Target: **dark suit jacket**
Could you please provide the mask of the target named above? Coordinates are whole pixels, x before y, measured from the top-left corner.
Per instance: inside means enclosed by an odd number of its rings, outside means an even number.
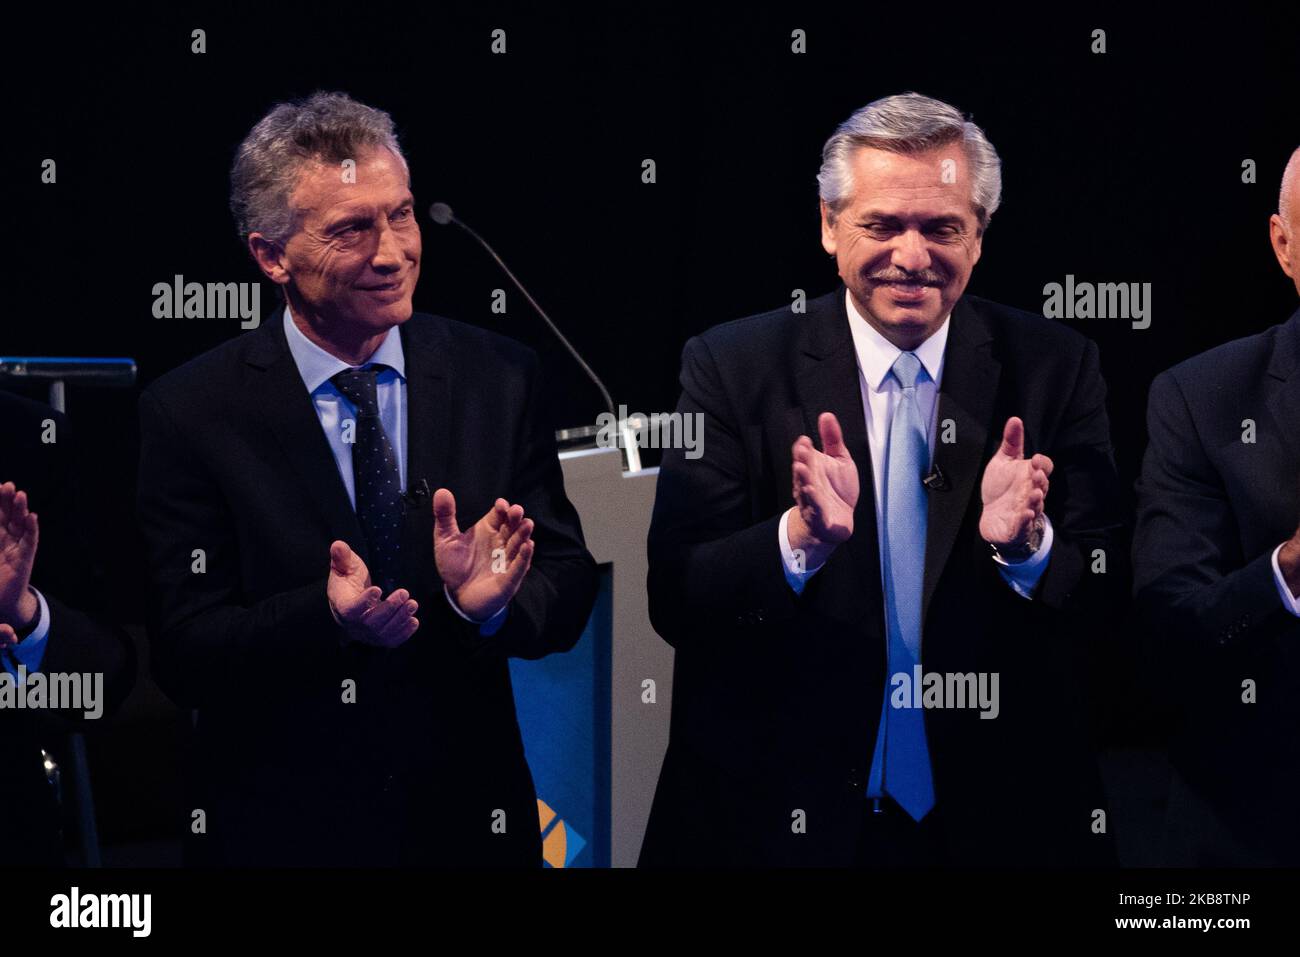
[[[0,845],[0,865],[26,864],[56,865],[62,863],[60,814],[40,756],[44,747],[60,762],[69,756],[64,744],[68,730],[94,730],[124,701],[135,679],[135,654],[129,635],[102,618],[103,593],[93,573],[92,538],[84,533],[84,512],[74,491],[78,482],[87,482],[88,470],[79,468],[67,418],[45,404],[0,391],[0,482],[11,481],[28,493],[29,506],[39,517],[39,542],[31,582],[45,597],[52,619],[41,670],[49,674],[103,673],[106,702],[102,718],[86,721],[82,711],[0,709],[0,819],[7,823]],[[41,441],[46,420],[54,421],[56,442]]]
[[[198,708],[194,809],[205,810],[207,834],[191,835],[190,860],[242,864],[425,864],[433,866],[541,865],[536,800],[515,714],[507,656],[534,658],[573,647],[585,624],[595,595],[594,563],[584,546],[578,516],[566,498],[551,425],[543,419],[539,363],[534,353],[516,342],[448,319],[418,313],[400,327],[407,365],[408,487],[451,488],[462,528],[481,517],[499,495],[522,504],[535,523],[533,564],[499,633],[487,639],[449,608],[433,561],[431,498],[407,508],[401,582],[419,602],[420,630],[398,649],[382,650],[353,643],[342,650],[326,597],[329,544],[340,538],[367,559],[363,535],[309,396],[285,342],[280,309],[263,324],[162,377],[141,396],[142,448],[139,512],[151,562],[153,664],[158,683],[179,705]],[[343,681],[356,682],[356,704],[343,704]],[[206,553],[206,572],[191,571],[196,548]],[[496,811],[505,811],[505,834],[492,831]]]
[[[1171,759],[1192,793],[1171,801],[1171,829],[1183,834],[1171,864],[1300,864],[1300,734],[1300,621],[1285,609],[1271,570],[1271,552],[1294,533],[1300,518],[1300,315],[1299,311],[1285,323],[1210,350],[1162,373],[1151,385],[1148,413],[1149,442],[1138,487],[1139,511],[1134,543],[1135,596],[1149,623],[1147,631],[1178,708],[1180,723],[1171,746]],[[1196,813],[1200,821],[1193,835],[1177,818]],[[1246,680],[1254,681],[1256,703],[1242,702]]]
[[[835,864],[852,863],[885,682],[885,627],[871,465],[855,353],[841,287],[809,303],[806,316],[784,309],[718,326],[689,342],[684,350],[679,411],[704,414],[704,456],[692,462],[676,449],[664,453],[649,543],[649,610],[656,630],[676,649],[670,742],[641,856],[642,865]],[[1088,632],[1069,628],[1070,616],[1100,608],[1111,576],[1090,574],[1093,548],[1109,549],[1117,527],[1114,469],[1096,347],[1089,340],[1054,322],[967,295],[953,309],[937,417],[956,422],[956,443],[936,442],[935,462],[947,481],[929,494],[922,659],[926,672],[999,672],[1001,715],[980,721],[977,710],[926,711],[926,727],[947,846],[954,861],[978,864],[1107,861],[1107,838],[1090,832],[1092,810],[1104,807],[1083,719]],[[978,530],[980,478],[1011,414],[1026,422],[1026,453],[1046,452],[1055,462],[1046,508],[1055,528],[1055,545],[1033,602],[1017,596],[1002,579]],[[816,417],[825,410],[836,413],[861,479],[854,534],[796,596],[786,583],[778,545],[779,516],[791,505],[791,445],[801,433],[817,438]],[[792,833],[794,810],[806,813],[806,834]]]

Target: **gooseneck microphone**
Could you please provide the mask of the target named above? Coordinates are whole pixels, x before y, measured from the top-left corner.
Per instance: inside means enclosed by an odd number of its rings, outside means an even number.
[[[437,224],[444,225],[453,223],[463,229],[479,243],[497,263],[514,285],[520,291],[556,337],[599,390],[607,408],[617,421],[618,412],[607,389],[601,380],[567,339],[490,245],[474,230],[455,216],[448,204],[441,202],[434,202],[429,209],[430,218]]]

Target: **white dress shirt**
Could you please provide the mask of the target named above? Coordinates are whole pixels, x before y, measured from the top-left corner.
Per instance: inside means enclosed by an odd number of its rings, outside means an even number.
[[[1275,548],[1271,557],[1272,567],[1276,584],[1284,606],[1292,615],[1300,617],[1300,602],[1291,593],[1280,567],[1278,556],[1285,542]]]
[[[891,343],[863,318],[846,289],[847,308],[856,357],[873,472],[875,509],[878,529],[884,531],[884,517],[882,509],[885,456],[893,413],[901,395],[900,383],[889,373],[902,350]],[[913,350],[927,374],[917,379],[915,393],[923,421],[928,422],[927,438],[932,459],[936,441],[938,402],[951,316],[947,316],[938,330]],[[1024,561],[1011,563],[990,552],[1003,578],[1013,590],[1029,600],[1046,567],[1053,541],[1052,525],[1044,514],[1045,527],[1039,549]],[[788,523],[790,510],[786,510],[779,525],[779,543],[787,580],[796,593],[801,593],[806,582],[820,567],[802,570],[789,542]],[[884,565],[882,534],[877,542],[881,552],[882,577]]]

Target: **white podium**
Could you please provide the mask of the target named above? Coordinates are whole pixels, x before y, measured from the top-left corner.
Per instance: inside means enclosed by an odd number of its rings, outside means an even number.
[[[612,574],[612,623],[610,669],[610,860],[613,867],[635,867],[668,739],[670,713],[673,649],[652,630],[648,614],[646,543],[654,499],[658,468],[623,472],[623,452],[615,447],[560,452],[567,496],[579,513],[588,550],[600,565],[609,564]],[[655,703],[643,703],[645,681],[654,681]]]

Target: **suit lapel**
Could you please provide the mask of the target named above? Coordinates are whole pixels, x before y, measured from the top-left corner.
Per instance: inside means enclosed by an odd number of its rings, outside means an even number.
[[[433,567],[432,540],[432,494],[441,486],[450,486],[452,479],[448,454],[450,435],[450,373],[449,338],[444,319],[428,316],[413,316],[401,329],[407,381],[407,490],[412,504],[408,505],[403,552],[408,581],[417,581],[428,575]],[[420,495],[426,485],[429,496]]]
[[[312,505],[331,538],[345,540],[365,561],[369,558],[364,536],[339,474],[337,464],[323,431],[313,403],[286,343],[283,326],[283,309],[281,305],[262,326],[245,360],[258,372],[250,377],[249,398],[257,416],[263,419],[275,434],[280,448],[296,474],[305,499]]]
[[[1290,462],[1300,461],[1300,380],[1300,376],[1295,375],[1297,366],[1300,362],[1300,310],[1278,331],[1268,371],[1273,383],[1269,391],[1268,408],[1277,425],[1277,431],[1286,445]]]
[[[992,335],[982,317],[965,298],[959,300],[952,313],[939,397],[933,463],[943,479],[930,491],[927,518],[926,556],[922,598],[922,628],[942,571],[948,560],[971,497],[982,474],[1000,374],[1000,364],[991,354]],[[955,442],[944,443],[945,424],[949,419],[955,425]]]
[[[840,565],[847,582],[828,590],[830,606],[825,611],[845,620],[857,620],[866,615],[877,626],[884,621],[878,612],[883,604],[872,463],[867,436],[858,368],[845,303],[845,289],[842,285],[833,293],[814,302],[807,318],[801,343],[796,388],[803,414],[803,429],[820,450],[817,421],[821,412],[833,412],[841,426],[845,443],[858,468],[860,492],[854,515],[854,531],[845,548],[836,551],[847,554],[849,562],[827,563]]]

